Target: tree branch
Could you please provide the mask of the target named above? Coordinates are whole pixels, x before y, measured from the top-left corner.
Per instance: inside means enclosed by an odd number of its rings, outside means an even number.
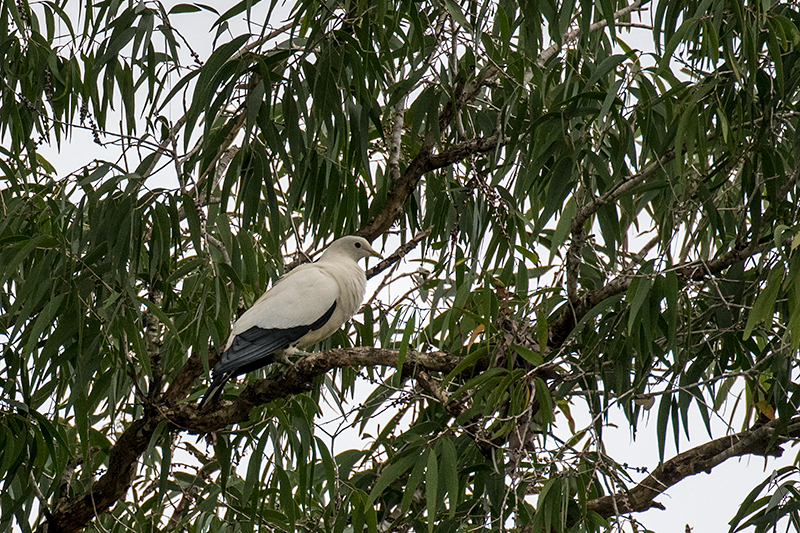
[[[186,361],[181,369],[172,381],[164,396],[164,404],[168,407],[173,407],[188,396],[195,380],[203,374],[204,370],[203,364],[200,358],[197,354],[193,353]],[[211,368],[219,361],[220,355],[214,348],[210,348],[208,356],[208,363]]]
[[[544,66],[547,61],[562,48],[562,46],[578,39],[582,33],[580,28],[575,28],[566,32],[562,36],[561,43],[555,43],[540,53],[536,61],[536,65],[540,68]],[[643,0],[636,0],[632,3],[614,13],[612,19],[617,20],[641,8]],[[588,31],[592,32],[608,26],[608,19],[591,24]]]
[[[635,272],[623,272],[595,292],[586,293],[574,301],[570,298],[570,305],[564,308],[549,327],[548,338],[549,347],[557,347],[561,345],[581,318],[594,307],[606,299],[627,291],[635,275]],[[713,259],[709,260],[700,259],[675,266],[668,270],[676,273],[678,280],[683,282],[700,281],[721,273],[729,267],[748,258],[761,253],[770,248],[783,246],[789,239],[785,239],[781,244],[770,241],[757,242],[758,236],[754,236],[751,242],[740,242],[734,247],[721,253]],[[582,207],[571,223],[573,234],[578,236],[586,221],[604,205],[619,198],[622,194],[641,182],[675,157],[674,151],[670,151],[657,162],[650,165],[637,174],[619,184],[601,196]],[[800,178],[800,166],[778,193],[780,198],[785,197]],[[770,205],[762,218],[767,219],[772,216],[774,206]]]
[[[779,444],[771,442],[776,430],[777,420],[766,425],[714,440],[686,451],[661,464],[645,479],[627,492],[604,496],[587,502],[587,510],[592,511],[605,518],[625,513],[644,511],[653,507],[664,507],[653,499],[672,486],[686,478],[701,472],[708,472],[729,458],[751,454],[763,456],[780,456],[783,451]],[[796,420],[788,428],[788,434],[795,436],[800,429],[800,421]]]
[[[59,500],[47,521],[48,533],[73,533],[85,527],[96,516],[109,510],[126,492],[132,481],[139,458],[147,448],[158,426],[165,421],[170,429],[201,434],[209,433],[249,419],[252,409],[276,399],[307,391],[318,377],[337,367],[398,366],[399,351],[369,347],[333,349],[310,354],[299,361],[296,366],[249,384],[234,401],[217,403],[212,410],[199,412],[194,404],[174,404],[178,398],[185,397],[190,389],[190,377],[203,373],[197,358],[190,358],[180,371],[165,395],[162,403],[131,424],[120,436],[110,450],[107,470],[86,493]],[[701,471],[707,471],[729,458],[746,454],[776,454],[780,448],[767,448],[775,432],[775,424],[771,423],[759,428],[713,441],[683,453],[660,466],[651,476],[625,494],[606,496],[589,502],[589,509],[603,516],[612,516],[617,508],[621,512],[640,511],[656,505],[653,499],[667,488],[688,476]],[[403,368],[403,376],[427,378],[427,372],[449,373],[462,361],[461,357],[439,352],[423,353],[407,352]],[[789,427],[792,433],[800,432],[800,421]]]
[[[438,154],[431,154],[431,148],[424,145],[419,154],[411,163],[401,177],[399,181],[393,182],[382,211],[371,221],[356,233],[370,240],[387,231],[400,215],[407,199],[412,194],[421,178],[425,173],[448,166],[473,154],[493,151],[501,144],[505,144],[510,139],[501,137],[497,131],[488,137],[477,137],[453,146]]]
[[[367,270],[366,275],[367,279],[370,279],[399,261],[404,257],[420,243],[424,239],[429,236],[432,230],[432,227],[417,233],[414,237],[404,244],[400,246],[397,250],[376,265]]]
[[[392,181],[397,181],[401,178],[400,163],[400,157],[402,150],[402,133],[404,126],[404,119],[406,100],[406,95],[395,104],[394,121],[392,133],[389,146],[389,150],[388,165]]]
[[[596,214],[605,205],[617,199],[624,193],[635,187],[659,170],[663,170],[664,166],[675,159],[675,150],[670,150],[658,160],[652,163],[637,173],[623,179],[605,193],[583,206],[574,217],[571,227],[573,232],[578,228],[582,228],[588,219]]]
[[[594,307],[606,299],[625,292],[630,286],[635,275],[631,273],[625,273],[616,277],[595,292],[583,295],[579,300],[579,304],[571,309],[564,309],[552,323],[549,328],[549,343],[551,347],[556,347],[563,343],[581,318]],[[757,246],[750,245],[743,248],[737,248],[725,252],[717,258],[708,262],[698,261],[674,269],[680,281],[698,281],[718,274],[730,266],[765,250],[772,243],[765,243]]]
[[[107,470],[88,491],[73,497],[63,497],[58,501],[49,518],[39,529],[39,533],[74,533],[84,528],[97,515],[105,512],[123,496],[132,482],[138,459],[146,449],[155,430],[162,418],[158,415],[153,416],[145,415],[142,419],[136,420],[122,433],[117,441],[109,450]]]
[[[594,307],[610,297],[626,292],[635,276],[634,272],[625,272],[614,278],[596,291],[584,294],[578,301],[577,305],[565,307],[548,328],[548,344],[554,348],[559,346],[564,342],[580,319]],[[747,258],[762,252],[773,244],[771,242],[758,245],[751,244],[732,249],[725,252],[711,261],[704,261],[700,260],[670,269],[675,271],[680,282],[697,281],[719,274],[730,266]]]
[[[698,281],[710,274],[718,272],[751,256],[761,253],[772,245],[770,241],[758,243],[752,241],[748,244],[742,244],[727,251],[711,261],[698,260],[675,268],[679,279]],[[798,166],[779,192],[777,198],[784,198],[800,179],[800,166]],[[770,220],[773,216],[775,205],[771,203],[762,215],[762,220]],[[776,244],[776,248],[783,245],[782,244]]]
[[[551,345],[560,345],[580,318],[593,307],[607,298],[626,291],[631,282],[631,274],[625,273],[616,278],[594,293],[582,296],[578,296],[578,275],[582,249],[586,241],[585,224],[592,216],[596,215],[603,206],[618,199],[621,195],[637,186],[676,157],[674,150],[670,150],[663,157],[647,166],[642,171],[619,182],[609,190],[581,207],[571,222],[571,243],[566,255],[568,306],[551,326],[550,331]]]
[[[397,179],[392,179],[385,203],[380,213],[358,231],[357,234],[363,236],[369,240],[373,240],[390,228],[400,215],[406,202],[425,173],[447,166],[472,154],[494,150],[500,141],[499,133],[495,132],[491,137],[478,137],[458,144],[439,154],[433,154],[433,149],[437,142],[436,136],[429,133],[423,142],[417,155]],[[457,110],[476,96],[483,86],[498,78],[500,69],[491,65],[464,87],[444,108],[439,116],[439,131],[443,131],[451,122]]]
[[[398,367],[399,351],[363,347],[334,349],[310,354],[299,361],[296,366],[248,385],[235,401],[218,404],[212,411],[199,413],[194,404],[176,404],[188,395],[193,380],[202,373],[202,365],[197,357],[193,356],[188,359],[164,395],[163,401],[157,404],[141,418],[131,423],[110,449],[106,472],[86,492],[70,497],[62,497],[37,533],[74,533],[84,528],[97,516],[106,512],[125,495],[132,482],[140,456],[147,448],[157,428],[162,422],[166,422],[171,429],[196,433],[209,433],[249,419],[249,413],[254,408],[279,398],[301,393],[310,389],[314,379],[337,367],[356,367],[380,365]],[[405,359],[403,374],[410,377],[418,368],[441,373],[451,372],[462,358],[438,352],[424,354],[408,352]]]
[[[295,366],[247,385],[239,396],[233,402],[219,402],[209,410],[198,412],[195,406],[184,404],[164,414],[175,427],[194,433],[202,434],[216,431],[236,423],[247,421],[253,408],[281,398],[303,393],[311,389],[315,379],[333,369],[346,367],[359,368],[366,366],[383,366],[398,367],[399,350],[395,350],[370,347],[356,347],[352,348],[340,348],[311,353],[298,361]],[[463,358],[439,352],[424,353],[407,352],[403,368],[403,376],[412,377],[417,368],[435,372],[447,373],[454,369]]]

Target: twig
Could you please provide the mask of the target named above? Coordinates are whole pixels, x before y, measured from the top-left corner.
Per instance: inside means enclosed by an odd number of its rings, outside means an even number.
[[[460,143],[439,154],[433,154],[433,149],[439,139],[430,131],[426,136],[417,154],[397,180],[393,179],[383,207],[379,214],[359,230],[358,234],[372,240],[387,231],[402,213],[404,205],[425,173],[447,166],[472,154],[491,151],[497,148],[498,144],[507,142],[506,138],[501,139],[498,131],[488,138],[479,137]],[[498,78],[500,69],[495,66],[490,66],[474,79],[467,83],[456,101],[449,101],[439,115],[439,132],[443,131],[451,122],[457,109],[473,99],[485,85]]]
[[[420,242],[431,234],[433,228],[432,226],[418,233],[407,242],[401,246],[390,255],[374,266],[367,270],[366,275],[368,279],[370,279],[388,268],[398,262],[417,246]]]
[[[578,39],[582,33],[580,28],[575,28],[566,32],[562,36],[561,43],[554,43],[549,47],[540,53],[536,61],[536,65],[540,68],[544,66],[546,62],[566,44],[570,43]],[[633,3],[617,11],[613,14],[612,19],[616,20],[625,16],[641,8],[643,0],[635,0]],[[588,31],[592,32],[608,26],[608,19],[596,22],[590,25]]]
[[[29,472],[29,483],[34,494],[37,498],[42,508],[42,512],[48,520],[52,515],[48,503],[47,499],[42,492],[34,476],[32,468]]]
[[[237,60],[242,57],[245,53],[249,52],[281,34],[294,25],[294,22],[288,22],[264,36],[246,45],[232,55],[229,61]]]
[[[174,138],[182,127],[186,124],[188,113],[180,117],[169,130],[168,134],[156,149],[154,157],[148,169],[143,173],[142,178],[145,179],[150,176],[157,165],[160,158],[166,150],[168,145],[172,142]]]

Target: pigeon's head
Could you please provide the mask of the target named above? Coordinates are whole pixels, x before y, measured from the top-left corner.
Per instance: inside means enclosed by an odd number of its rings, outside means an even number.
[[[321,259],[339,257],[343,256],[351,259],[354,261],[371,256],[381,258],[382,256],[372,248],[369,242],[362,237],[356,236],[347,236],[332,242],[324,252]]]

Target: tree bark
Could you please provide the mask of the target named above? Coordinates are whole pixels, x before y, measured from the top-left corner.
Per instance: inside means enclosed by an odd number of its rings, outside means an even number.
[[[587,502],[587,511],[592,511],[607,519],[618,514],[645,511],[653,507],[664,508],[655,498],[680,481],[688,477],[702,472],[710,473],[713,468],[730,458],[751,454],[763,456],[781,456],[783,451],[779,444],[772,442],[775,431],[776,421],[766,425],[714,440],[686,451],[661,464],[645,479],[627,492],[604,496]],[[790,432],[797,432],[800,422],[796,422],[790,428]]]

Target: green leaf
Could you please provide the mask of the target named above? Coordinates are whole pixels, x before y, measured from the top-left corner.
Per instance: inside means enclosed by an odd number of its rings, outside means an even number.
[[[182,202],[192,242],[197,255],[201,255],[203,248],[202,244],[203,240],[202,227],[199,215],[193,199],[188,195],[183,195]]]
[[[201,11],[201,8],[196,5],[190,4],[177,4],[171,8],[170,7],[169,14],[192,13]]]
[[[785,274],[785,268],[783,264],[779,262],[770,272],[764,290],[757,297],[748,318],[743,334],[743,340],[750,337],[755,326],[763,322],[768,321],[768,326],[771,326],[774,306],[782,282]]]
[[[539,402],[539,408],[538,412],[544,424],[549,424],[553,422],[554,418],[554,408],[552,396],[545,382],[541,378],[537,377],[535,379],[535,394],[536,398]]]
[[[577,213],[577,205],[574,198],[570,198],[560,215],[555,231],[554,231],[550,247],[551,257],[554,256],[559,247],[563,245],[566,238],[570,233],[572,221]]]
[[[659,67],[664,69],[668,68],[674,52],[677,47],[687,39],[685,35],[697,27],[697,20],[691,17],[684,20],[683,22],[676,32],[670,38],[666,46],[659,62]]]
[[[445,488],[449,496],[449,515],[451,519],[455,519],[457,509],[460,503],[460,495],[458,473],[458,460],[455,446],[450,438],[445,438],[440,441],[441,455],[441,472]]]
[[[137,300],[138,301],[147,308],[148,312],[153,313],[160,322],[167,327],[174,340],[180,343],[181,336],[174,324],[160,307],[159,307],[153,302],[146,298],[138,297]]]
[[[635,326],[639,323],[641,310],[647,300],[651,290],[651,284],[650,279],[644,276],[644,271],[641,276],[635,278],[632,282],[626,295],[626,299],[630,299],[630,305],[628,325],[628,333],[630,334]]]
[[[257,444],[248,462],[247,472],[244,484],[242,488],[242,501],[246,502],[250,500],[261,477],[261,467],[264,455],[266,444],[269,440],[269,431],[263,431],[258,439]]]
[[[668,394],[663,394],[659,403],[656,428],[657,430],[657,436],[659,460],[663,462],[665,457],[667,429],[672,405],[672,397]]]
[[[35,320],[32,327],[29,332],[28,341],[25,347],[25,352],[26,356],[33,354],[40,337],[47,329],[53,327],[54,319],[66,294],[59,294],[50,299],[44,307],[39,315]]]
[[[399,477],[410,469],[419,458],[411,452],[406,454],[396,458],[381,474],[370,493],[367,503],[368,507],[373,505],[375,501],[387,487],[399,479]]]
[[[445,7],[447,11],[454,20],[461,26],[471,32],[472,32],[472,28],[460,8],[458,4],[452,0],[445,0]]]
[[[293,492],[295,487],[285,470],[281,466],[276,464],[275,467],[275,474],[278,480],[279,498],[282,510],[286,516],[292,531],[295,527],[296,519],[300,510],[296,504]]]
[[[515,352],[521,356],[529,363],[535,366],[543,365],[544,361],[541,354],[527,348],[519,345],[513,344],[511,346]]]
[[[415,329],[415,315],[412,314],[406,324],[404,330],[403,335],[399,349],[397,371],[398,378],[402,373],[402,372],[408,350],[410,346],[411,335],[412,335]]]
[[[425,448],[422,454],[417,460],[406,484],[401,503],[401,509],[405,512],[409,509],[413,501],[418,488],[426,471],[427,463],[427,459],[430,452],[430,448]]]
[[[426,485],[425,490],[427,507],[428,525],[428,531],[433,532],[435,526],[439,503],[438,494],[438,484],[439,478],[437,457],[435,453],[429,453],[426,472]]]
[[[226,490],[231,471],[231,448],[227,435],[219,435],[216,440],[214,445],[215,455],[220,467],[220,476],[219,481],[222,492]]]

